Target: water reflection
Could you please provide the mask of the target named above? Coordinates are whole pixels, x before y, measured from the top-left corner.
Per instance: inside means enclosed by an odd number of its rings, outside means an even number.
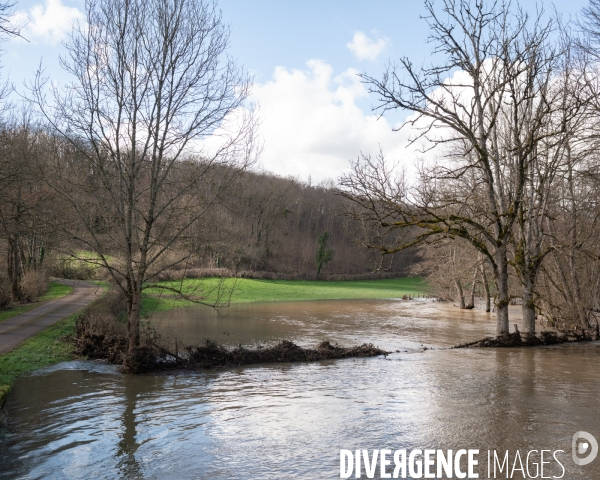
[[[124,384],[124,388],[123,396],[125,401],[125,407],[122,417],[122,436],[118,444],[118,449],[116,453],[117,467],[123,479],[141,479],[143,476],[135,456],[139,446],[137,439],[137,432],[136,428],[139,421],[136,418],[136,409],[138,394],[143,396],[143,392],[138,392],[138,390],[132,386],[130,381]]]
[[[480,448],[480,468],[486,468],[486,450],[565,450],[564,459],[569,459],[572,433],[584,429],[600,439],[600,419],[597,402],[600,397],[600,343],[589,343],[531,349],[463,350],[417,350],[420,343],[441,347],[446,341],[443,336],[475,338],[493,327],[482,312],[471,312],[461,325],[453,312],[427,305],[420,317],[412,318],[403,303],[375,302],[358,307],[360,321],[351,319],[345,305],[327,306],[329,313],[318,314],[311,306],[300,307],[317,319],[318,326],[343,344],[350,338],[366,342],[370,324],[377,341],[387,346],[415,346],[414,350],[379,358],[261,366],[166,376],[130,376],[118,374],[113,368],[87,361],[65,364],[19,379],[7,405],[9,422],[0,432],[0,478],[251,478],[339,478],[339,449]],[[568,479],[600,479],[600,459],[585,467],[575,467],[570,459],[565,463]],[[284,322],[296,322],[298,339],[311,344],[319,332],[310,333],[309,323],[292,311],[280,313]],[[481,478],[487,478],[487,472],[480,470]]]

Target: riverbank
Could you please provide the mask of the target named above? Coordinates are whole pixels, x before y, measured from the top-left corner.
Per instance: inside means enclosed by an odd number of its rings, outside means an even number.
[[[188,279],[181,281],[158,282],[156,286],[145,290],[142,303],[143,313],[149,313],[170,310],[174,308],[193,305],[192,301],[179,298],[167,288],[179,289],[193,299],[211,304],[219,301],[224,304],[228,301],[233,304],[255,302],[356,299],[375,299],[416,297],[425,295],[427,285],[422,278],[414,277],[403,277],[392,279],[348,281],[311,281],[289,280],[265,280],[225,278]]]
[[[37,350],[40,346],[39,340],[30,345],[21,352],[17,353],[20,348],[14,351],[4,355],[0,355],[0,413],[10,391],[11,385],[14,379],[22,373],[38,368],[33,360],[33,354],[32,347]],[[72,292],[73,287],[55,282],[50,282],[46,293],[32,302],[25,304],[20,304],[0,311],[0,323],[9,319],[38,307],[45,302],[64,297]],[[46,355],[46,363],[42,360],[43,366],[54,363],[54,361]],[[42,352],[38,353],[38,360],[45,358],[43,351],[48,349],[41,348]],[[10,355],[14,352],[17,355]]]
[[[10,391],[13,381],[20,375],[46,366],[76,358],[73,339],[75,332],[75,322],[80,310],[104,290],[105,284],[91,285],[85,282],[63,281],[66,283],[52,282],[48,291],[34,302],[4,311],[4,322],[0,324],[0,328],[7,336],[4,343],[0,342],[0,346],[9,348],[7,352],[0,355],[0,412]],[[23,307],[29,307],[23,311]],[[10,346],[14,343],[15,347]]]
[[[77,358],[74,352],[74,346],[72,338],[75,332],[75,322],[78,314],[74,314],[60,321],[26,341],[14,350],[0,356],[0,411],[9,393],[12,383],[20,375],[57,363]]]

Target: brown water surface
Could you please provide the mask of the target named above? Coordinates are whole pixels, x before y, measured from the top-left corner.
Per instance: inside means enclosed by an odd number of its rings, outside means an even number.
[[[92,362],[69,362],[19,378],[7,404],[8,423],[0,429],[0,478],[33,478],[214,479],[245,478],[274,479],[295,478],[310,479],[339,478],[339,449],[480,449],[481,478],[486,478],[487,449],[510,450],[512,459],[517,448],[525,456],[528,450],[564,450],[559,456],[566,468],[565,479],[600,479],[600,459],[587,466],[575,466],[571,458],[571,437],[582,429],[600,439],[600,343],[586,343],[525,349],[450,350],[443,347],[493,334],[493,317],[480,311],[460,311],[448,305],[431,302],[367,301],[324,301],[245,305],[232,308],[225,317],[214,317],[210,312],[190,311],[156,315],[152,322],[166,333],[169,328],[190,342],[209,337],[232,344],[265,344],[285,337],[309,346],[325,338],[343,344],[370,342],[397,353],[384,357],[303,364],[268,365],[175,375],[133,376],[119,374],[114,367]],[[546,470],[545,475],[559,475],[557,468]],[[518,471],[512,478],[524,478]],[[433,348],[424,352],[421,345]]]
[[[274,343],[284,338],[305,346],[313,346],[324,339],[346,345],[369,342],[388,350],[404,349],[415,350],[423,346],[447,347],[471,340],[476,340],[494,333],[493,315],[477,310],[461,310],[450,304],[421,299],[408,301],[398,300],[332,300],[235,304],[219,311],[206,307],[183,308],[153,313],[151,323],[171,344],[176,335],[181,343],[199,343],[209,338],[225,345],[239,345],[254,346]],[[515,309],[514,314],[518,316],[519,310]]]

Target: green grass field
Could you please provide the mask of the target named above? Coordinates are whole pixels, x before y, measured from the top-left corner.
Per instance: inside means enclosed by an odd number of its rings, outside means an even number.
[[[226,279],[222,282],[226,292],[222,300],[228,299],[232,286],[231,303],[339,299],[357,299],[400,298],[405,295],[419,294],[425,290],[425,284],[421,278],[397,278],[395,279],[348,281],[317,281],[234,279]],[[204,297],[203,302],[212,303],[217,299],[217,289],[220,280],[213,278],[194,280],[189,279],[182,282],[162,282],[158,284],[177,288],[181,287],[186,294],[198,298]],[[162,311],[192,304],[190,302],[180,299],[172,292],[158,288],[149,288],[144,291],[143,310],[146,313],[153,311]]]
[[[50,282],[48,290],[45,294],[37,298],[34,302],[27,304],[19,305],[0,311],[0,322],[31,310],[39,306],[41,302],[52,300],[66,296],[73,290],[73,287],[53,282]]]

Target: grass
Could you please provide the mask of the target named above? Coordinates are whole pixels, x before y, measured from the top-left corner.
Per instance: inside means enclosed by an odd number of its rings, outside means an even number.
[[[69,294],[73,290],[72,286],[60,284],[55,282],[50,282],[48,290],[45,294],[37,298],[34,302],[16,306],[0,311],[0,323],[8,319],[31,310],[39,306],[41,302],[49,301],[63,297]]]
[[[77,250],[70,255],[63,257],[61,261],[69,262],[76,267],[80,267],[84,265],[88,265],[94,268],[103,268],[101,264],[102,260],[100,255],[95,252],[83,250]],[[115,257],[108,255],[104,255],[107,261],[113,261]]]
[[[75,322],[78,315],[77,313],[58,322],[26,341],[14,350],[0,356],[0,407],[10,391],[10,387],[15,378],[25,373],[60,362],[74,359],[73,345],[68,337],[73,335],[75,331]]]
[[[229,291],[235,282],[235,287],[231,297],[231,303],[261,302],[333,299],[359,299],[400,298],[405,295],[410,295],[422,293],[425,285],[421,278],[398,278],[394,279],[350,281],[315,281],[236,279],[224,279],[223,284]],[[193,304],[178,297],[172,292],[158,288],[147,288],[142,302],[143,312],[162,311]],[[201,280],[191,279],[182,281],[161,282],[156,285],[181,288],[186,294],[197,297],[205,296],[204,301],[211,302],[216,301],[217,289],[220,279],[209,278]]]

